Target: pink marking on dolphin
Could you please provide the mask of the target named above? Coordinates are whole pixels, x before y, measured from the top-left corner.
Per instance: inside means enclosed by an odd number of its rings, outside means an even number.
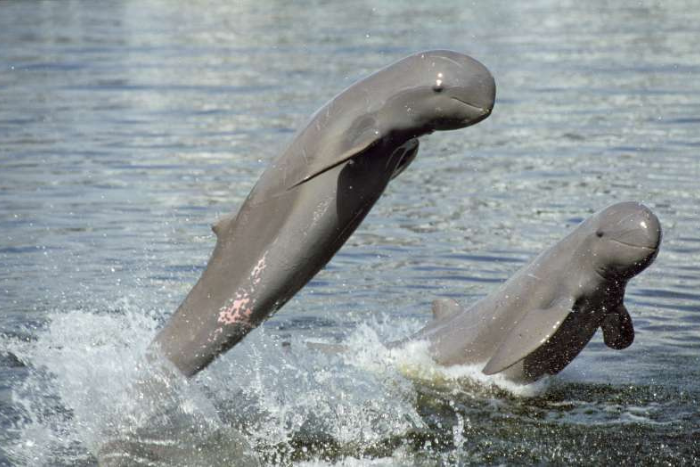
[[[256,285],[261,282],[261,275],[267,266],[266,261],[267,251],[263,256],[258,262],[251,272],[251,277],[253,280],[253,284]]]
[[[247,294],[240,298],[236,298],[230,306],[221,311],[218,318],[218,322],[230,325],[242,321],[248,321],[252,312],[252,307],[245,308],[247,304],[251,301]]]

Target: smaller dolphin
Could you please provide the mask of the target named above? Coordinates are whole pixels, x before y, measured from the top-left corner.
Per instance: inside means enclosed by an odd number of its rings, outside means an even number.
[[[615,349],[623,349],[632,344],[634,337],[632,321],[623,301],[627,282],[651,264],[657,255],[662,233],[659,220],[647,207],[635,202],[626,202],[613,205],[595,214],[581,224],[562,240],[542,253],[520,270],[496,291],[467,309],[450,299],[438,299],[433,303],[434,321],[411,337],[391,345],[395,347],[410,341],[427,340],[432,358],[442,366],[486,362],[482,370],[486,375],[502,374],[512,381],[523,383],[533,382],[544,376],[558,374],[581,352],[598,328],[602,328],[605,345]]]

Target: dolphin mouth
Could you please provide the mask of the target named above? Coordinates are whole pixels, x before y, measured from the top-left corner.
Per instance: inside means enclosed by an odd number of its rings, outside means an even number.
[[[608,239],[611,241],[615,243],[620,244],[624,246],[634,248],[647,250],[652,252],[657,250],[658,246],[654,245],[650,246],[645,245],[641,245],[630,243],[615,239]]]
[[[492,111],[493,109],[492,107],[488,108],[481,107],[481,106],[470,103],[456,97],[452,96],[451,95],[451,99],[455,100],[479,112],[479,113],[485,117],[489,115]]]

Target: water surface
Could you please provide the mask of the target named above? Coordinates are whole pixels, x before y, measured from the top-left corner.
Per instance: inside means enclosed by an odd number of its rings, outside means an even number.
[[[693,1],[444,2],[368,2],[342,6],[321,2],[205,1],[183,2],[0,2],[0,292],[0,465],[96,465],[94,454],[125,396],[125,382],[135,370],[142,350],[196,281],[215,243],[209,227],[219,216],[236,210],[260,174],[313,111],[352,82],[401,57],[425,48],[449,48],[474,55],[493,71],[499,89],[494,115],[474,128],[424,137],[418,159],[390,187],[359,229],[325,269],[277,315],[190,384],[175,390],[172,403],[212,430],[236,429],[266,464],[310,466],[345,465],[595,464],[700,465],[700,265],[700,130],[700,49],[696,46],[700,9]],[[432,299],[449,296],[467,304],[488,293],[528,260],[594,211],[625,199],[642,201],[659,215],[665,233],[656,264],[629,284],[626,300],[638,333],[634,345],[621,353],[605,348],[599,335],[564,373],[533,388],[514,388],[485,381],[470,367],[441,372],[416,354],[389,365],[380,342],[403,337],[427,322]],[[308,339],[346,342],[355,350],[352,357],[317,355],[304,348]],[[212,457],[227,450],[222,444],[209,452]]]

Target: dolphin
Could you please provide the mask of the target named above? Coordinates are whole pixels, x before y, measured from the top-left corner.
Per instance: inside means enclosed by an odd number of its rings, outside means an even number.
[[[242,339],[247,333],[280,308],[328,262],[362,221],[392,179],[407,167],[416,156],[419,145],[417,138],[435,131],[454,130],[474,125],[491,115],[495,100],[495,82],[487,68],[471,57],[448,50],[434,50],[414,54],[388,66],[349,87],[317,111],[276,160],[265,170],[236,215],[225,216],[212,227],[217,239],[216,246],[201,277],[171,318],[156,336],[148,353],[166,356],[185,376],[192,376]]]
[[[407,339],[390,345],[399,348],[411,341],[428,341],[431,357],[440,365],[483,364],[482,372],[487,375],[501,374],[511,381],[525,384],[562,371],[583,349],[600,327],[606,345],[614,349],[623,349],[631,345],[634,339],[634,330],[631,318],[624,304],[626,282],[650,265],[658,254],[662,233],[658,218],[644,205],[634,202],[624,202],[603,209],[586,220],[560,241],[536,257],[491,294],[465,309],[452,299],[438,299],[433,304],[434,321]]]

